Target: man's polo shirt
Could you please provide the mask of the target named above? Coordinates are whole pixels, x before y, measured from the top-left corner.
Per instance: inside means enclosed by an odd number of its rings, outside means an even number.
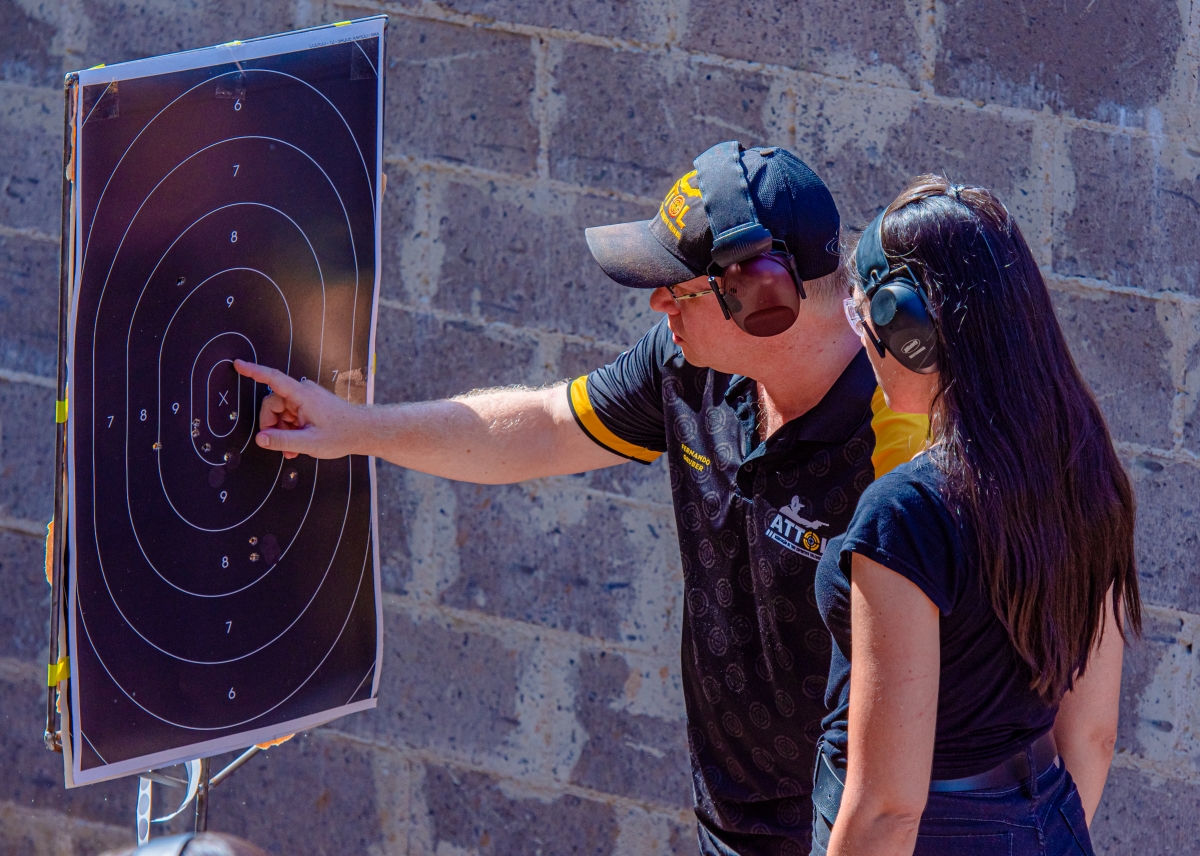
[[[569,399],[578,424],[595,442],[621,455],[646,464],[667,453],[685,583],[682,670],[696,806],[704,852],[725,855],[712,836],[741,856],[800,856],[808,853],[812,814],[810,798],[816,741],[820,736],[832,644],[815,606],[815,569],[829,539],[845,532],[860,494],[875,478],[912,457],[923,447],[928,428],[925,416],[899,415],[887,409],[865,352],[860,351],[816,407],[784,425],[764,443],[758,440],[758,386],[753,380],[688,365],[664,320],[611,364],[571,383]]]

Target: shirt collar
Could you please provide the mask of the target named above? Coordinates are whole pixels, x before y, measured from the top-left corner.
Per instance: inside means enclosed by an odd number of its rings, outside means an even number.
[[[865,350],[860,349],[819,403],[804,414],[783,426],[768,442],[769,446],[806,442],[840,443],[846,441],[858,427],[870,409],[877,382]],[[730,379],[724,398],[727,404],[736,411],[748,407],[752,408],[757,399],[757,383],[749,377],[734,374]]]

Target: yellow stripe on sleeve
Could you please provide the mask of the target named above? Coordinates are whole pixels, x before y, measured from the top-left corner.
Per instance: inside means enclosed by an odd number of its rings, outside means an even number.
[[[901,464],[909,461],[925,448],[929,431],[928,417],[923,414],[896,413],[887,406],[882,389],[877,387],[872,399],[872,426],[875,436],[875,446],[871,459],[877,479]]]
[[[627,442],[616,435],[602,423],[591,404],[587,390],[587,376],[581,376],[570,384],[569,393],[569,402],[577,422],[593,441],[615,453],[631,459],[645,463],[651,463],[659,457],[661,453]]]

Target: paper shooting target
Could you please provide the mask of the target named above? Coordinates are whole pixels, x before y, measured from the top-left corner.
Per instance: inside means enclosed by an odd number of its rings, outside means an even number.
[[[261,742],[374,704],[381,633],[373,506],[374,462],[358,457],[321,461],[264,451],[253,440],[265,387],[235,373],[235,358],[269,365],[359,403],[369,400],[376,300],[384,18],[379,18],[81,72],[74,92],[73,281],[69,373],[71,778],[76,785]]]

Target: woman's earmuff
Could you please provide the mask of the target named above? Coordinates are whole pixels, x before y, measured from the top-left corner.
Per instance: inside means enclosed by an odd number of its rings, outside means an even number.
[[[882,247],[881,228],[886,211],[880,213],[862,235],[856,253],[856,267],[864,293],[870,302],[870,320],[875,332],[872,338],[881,355],[889,351],[903,367],[924,374],[937,371],[937,344],[932,312],[925,290],[907,265],[892,268]]]
[[[784,242],[773,238],[770,232],[760,223],[750,195],[739,142],[729,141],[710,148],[695,160],[703,203],[713,236],[713,264],[709,270],[709,283],[726,317],[751,336],[768,337],[780,334],[791,327],[798,316],[800,300],[806,297],[794,260]],[[716,276],[721,276],[722,284],[718,287]]]

